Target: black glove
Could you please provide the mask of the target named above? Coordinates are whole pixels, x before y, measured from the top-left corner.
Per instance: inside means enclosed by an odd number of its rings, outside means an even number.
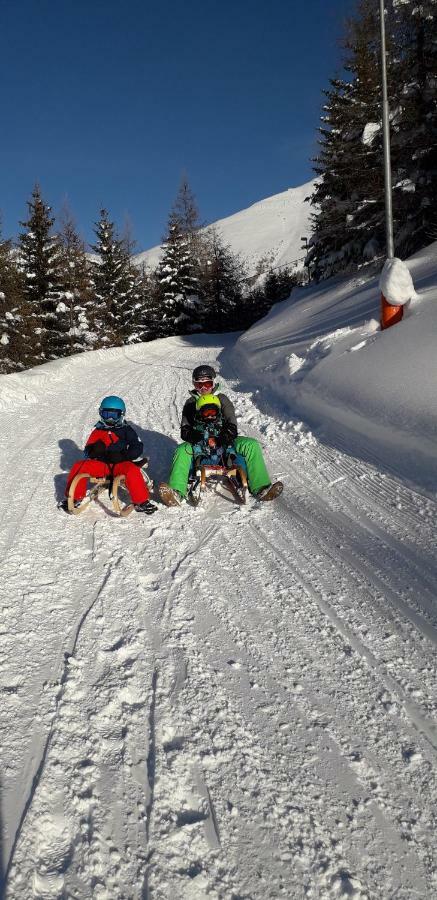
[[[107,454],[107,450],[106,446],[102,440],[98,440],[93,443],[86,446],[85,451],[88,458],[93,460],[95,459],[100,460],[106,462]]]
[[[193,444],[198,440],[198,434],[191,425],[184,425],[181,429],[181,437],[183,441]]]
[[[233,444],[234,439],[237,436],[235,426],[231,425],[224,425],[221,430],[219,434],[218,439],[221,445],[225,448]]]

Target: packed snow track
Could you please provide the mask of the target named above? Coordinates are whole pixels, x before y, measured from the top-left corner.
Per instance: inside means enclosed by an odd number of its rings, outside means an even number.
[[[437,797],[437,618],[436,503],[377,468],[318,441],[300,422],[278,419],[259,408],[257,395],[242,391],[221,343],[200,338],[173,339],[75,357],[1,380],[1,545],[2,616],[0,628],[2,878],[8,900],[63,898],[110,900],[244,900],[347,897],[402,900],[437,897],[435,844]],[[235,402],[241,431],[261,439],[271,473],[285,482],[284,494],[276,503],[239,506],[214,496],[198,508],[160,509],[151,519],[136,513],[123,521],[95,503],[81,517],[68,517],[56,508],[68,472],[95,421],[99,400],[109,392],[125,397],[129,420],[139,428],[155,482],[165,477],[179,434],[179,417],[195,364],[222,360],[222,386]]]

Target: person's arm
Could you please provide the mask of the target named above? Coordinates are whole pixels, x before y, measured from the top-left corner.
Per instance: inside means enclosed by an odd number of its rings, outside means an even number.
[[[95,428],[89,436],[84,449],[85,457],[89,459],[106,462],[106,457],[107,447],[105,430],[101,429]]]
[[[187,400],[183,408],[181,422],[181,440],[191,443],[195,443],[198,438],[198,434],[194,428],[194,421],[195,403],[191,400]]]
[[[220,440],[224,446],[232,444],[238,434],[238,429],[236,416],[234,407],[230,399],[225,394],[219,394],[223,419],[223,423],[220,434]]]
[[[127,425],[127,439],[128,443],[127,454],[126,458],[132,461],[139,458],[143,453],[143,444],[133,427]]]
[[[143,445],[133,428],[126,424],[119,432],[109,432],[109,436],[111,440],[107,448],[107,457],[106,461],[110,464],[127,461],[132,461],[142,454]]]

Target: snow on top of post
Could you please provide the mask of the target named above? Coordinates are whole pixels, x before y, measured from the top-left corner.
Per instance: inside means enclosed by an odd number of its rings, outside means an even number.
[[[381,292],[389,304],[400,306],[417,297],[412,278],[409,270],[406,264],[398,258],[387,259],[381,274],[379,284]]]

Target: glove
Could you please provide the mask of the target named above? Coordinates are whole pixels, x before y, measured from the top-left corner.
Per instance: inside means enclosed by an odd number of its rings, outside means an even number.
[[[218,438],[221,445],[226,448],[232,445],[236,435],[234,426],[228,426],[224,425],[221,430]]]
[[[93,443],[86,446],[85,451],[88,458],[93,459],[97,459],[106,462],[107,454],[107,448],[102,440],[98,440]]]

